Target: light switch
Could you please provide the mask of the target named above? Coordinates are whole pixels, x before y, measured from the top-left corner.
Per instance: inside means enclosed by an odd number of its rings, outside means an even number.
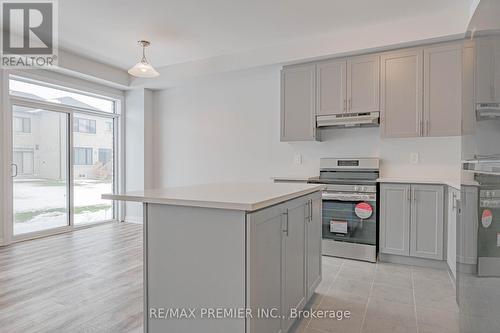
[[[413,164],[418,164],[419,162],[419,153],[411,153],[410,156],[410,163]]]
[[[302,164],[302,155],[300,154],[295,154],[294,157],[294,164],[298,165]]]

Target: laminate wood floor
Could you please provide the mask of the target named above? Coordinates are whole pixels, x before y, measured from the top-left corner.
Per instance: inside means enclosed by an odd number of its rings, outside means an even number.
[[[142,226],[137,224],[113,223],[41,239],[23,242],[0,248],[0,333],[29,333],[33,332],[56,333],[103,332],[108,333],[142,332],[143,297],[142,292]],[[458,333],[458,309],[456,305],[453,284],[446,271],[381,263],[374,264],[328,257],[323,257],[323,278],[310,305],[312,309],[335,310],[349,310],[353,316],[347,320],[302,318],[292,331],[296,333],[438,333]]]
[[[18,243],[5,247],[0,247],[0,333],[11,333],[48,332],[52,333],[97,332],[142,332],[142,308],[143,304],[142,287],[142,225],[126,223],[110,223],[69,233]]]

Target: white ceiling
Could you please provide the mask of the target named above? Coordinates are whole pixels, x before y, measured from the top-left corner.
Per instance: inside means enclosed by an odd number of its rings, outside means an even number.
[[[147,51],[148,58],[155,67],[159,67],[264,48],[294,40],[362,26],[367,26],[440,14],[446,26],[446,16],[461,13],[466,17],[472,0],[285,0],[84,0],[59,0],[60,47],[77,54],[125,69],[131,67],[139,58],[140,50],[136,43],[140,38],[152,41],[152,47]]]

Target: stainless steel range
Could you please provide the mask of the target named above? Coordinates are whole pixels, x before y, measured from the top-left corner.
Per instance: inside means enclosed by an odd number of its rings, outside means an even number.
[[[308,183],[318,183],[327,185],[323,193],[323,224],[322,228],[323,240],[323,254],[326,255],[375,262],[377,247],[377,179],[379,175],[379,159],[373,158],[344,159],[324,158],[320,160],[320,176],[309,179]]]

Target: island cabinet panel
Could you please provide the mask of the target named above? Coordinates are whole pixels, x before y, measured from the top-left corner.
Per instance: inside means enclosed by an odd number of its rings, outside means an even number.
[[[273,309],[275,315],[281,315],[282,311],[282,267],[284,251],[284,246],[283,231],[286,224],[286,216],[282,207],[273,207],[253,214],[249,214],[247,219],[249,230],[249,271],[248,288],[250,308],[254,314],[260,311]],[[263,332],[276,333],[283,332],[281,318],[270,318],[262,312],[263,316],[256,316],[251,320],[248,321],[249,332]]]
[[[145,234],[144,238],[145,252],[145,332],[153,333],[176,332],[245,332],[245,318],[231,317],[210,320],[202,317],[202,308],[225,308],[230,309],[245,308],[245,212],[241,211],[196,207],[155,204],[147,204],[145,208]],[[196,317],[187,319],[174,315],[173,318],[156,318],[150,314],[156,309],[196,309]]]
[[[421,48],[386,53],[381,56],[381,95],[380,99],[381,107],[381,120],[382,132],[384,137],[417,137],[422,135],[422,111],[423,89],[423,52]]]
[[[286,214],[284,238],[284,257],[282,269],[284,273],[283,288],[283,305],[284,317],[283,324],[284,332],[288,332],[295,319],[288,316],[293,309],[302,309],[306,302],[306,264],[305,260],[306,252],[306,246],[305,248],[306,238],[305,230],[306,224],[306,213],[309,203],[302,200],[292,201],[292,206],[286,208]]]
[[[302,310],[313,294],[315,289],[321,280],[321,205],[320,193],[301,197],[275,206],[247,214],[247,306],[251,309],[253,314],[261,314],[247,320],[247,333],[277,332],[288,333],[296,319],[290,316],[292,309]]]

